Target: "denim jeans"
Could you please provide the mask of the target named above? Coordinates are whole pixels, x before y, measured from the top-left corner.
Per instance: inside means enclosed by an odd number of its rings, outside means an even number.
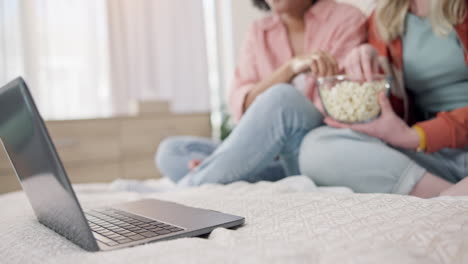
[[[204,154],[215,151],[205,158],[202,154],[197,154],[199,158],[204,158],[202,163],[195,169],[179,179],[183,169],[177,167],[177,173],[167,173],[174,175],[173,179],[181,185],[188,186],[195,186],[207,183],[216,183],[225,184],[237,181],[243,181],[254,182],[262,180],[274,181],[288,176],[300,174],[298,161],[299,147],[304,136],[311,130],[323,124],[323,116],[310,101],[295,88],[288,84],[278,84],[259,95],[243,116],[239,124],[222,144],[206,144],[210,149]],[[167,160],[161,147],[157,155],[158,166],[163,170],[175,167],[169,164],[163,164]],[[189,158],[184,155],[182,163],[182,167],[186,168]]]
[[[156,164],[163,175],[175,182],[180,181],[183,177],[189,173],[188,163],[194,159],[203,160],[210,156],[221,144],[208,138],[188,136],[175,136],[166,139],[159,145],[156,157]],[[265,180],[269,179],[272,180],[281,179],[286,176],[282,164],[279,160],[274,160],[263,170],[253,177],[254,179]]]
[[[429,154],[391,147],[381,140],[349,129],[339,129],[325,126],[310,132],[304,139],[300,151],[300,162],[301,172],[313,179],[317,185],[330,186],[345,186],[361,193],[385,193],[408,194],[427,171],[455,184],[468,175],[468,148],[462,149],[443,149],[435,153]]]

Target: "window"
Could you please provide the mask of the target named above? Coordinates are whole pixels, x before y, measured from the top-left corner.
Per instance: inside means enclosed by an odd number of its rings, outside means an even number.
[[[1,30],[0,46],[2,51],[0,77],[0,82],[3,84],[19,75],[23,75],[31,89],[42,115],[47,119],[71,119],[107,116],[111,115],[111,104],[110,91],[106,0],[48,0],[20,1],[0,0],[1,16],[1,21],[4,26]]]

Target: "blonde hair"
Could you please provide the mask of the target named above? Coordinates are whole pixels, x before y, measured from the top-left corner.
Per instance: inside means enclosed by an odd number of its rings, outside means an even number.
[[[382,38],[387,43],[403,35],[405,26],[404,24],[406,15],[409,9],[411,0],[379,0],[376,9],[376,19],[378,32]],[[446,35],[451,32],[454,25],[462,22],[465,17],[466,7],[466,0],[428,0],[430,3],[430,11],[429,16],[434,32],[438,35]]]

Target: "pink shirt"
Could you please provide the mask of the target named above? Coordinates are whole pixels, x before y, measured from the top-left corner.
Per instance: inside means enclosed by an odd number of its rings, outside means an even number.
[[[278,68],[293,57],[293,52],[289,40],[286,26],[282,22],[278,15],[274,14],[254,22],[249,31],[243,45],[238,65],[235,72],[234,81],[229,97],[230,110],[237,122],[243,114],[243,107],[246,96],[255,84],[268,77]],[[307,12],[305,16],[306,27],[305,32],[305,54],[320,50],[328,52],[336,58],[338,63],[342,65],[345,56],[349,51],[367,40],[367,28],[365,15],[358,9],[348,4],[338,3],[333,0],[321,0],[311,7]],[[306,96],[313,101],[318,100],[315,90],[315,77],[308,73],[305,90]]]

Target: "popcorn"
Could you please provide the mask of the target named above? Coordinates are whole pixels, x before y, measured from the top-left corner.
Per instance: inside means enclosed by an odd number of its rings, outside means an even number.
[[[365,122],[377,117],[380,113],[381,109],[378,100],[377,94],[387,88],[387,82],[383,80],[381,81],[367,82],[362,84],[350,81],[343,81],[338,83],[330,89],[320,89],[322,101],[329,115],[338,121],[350,123],[359,122]]]

